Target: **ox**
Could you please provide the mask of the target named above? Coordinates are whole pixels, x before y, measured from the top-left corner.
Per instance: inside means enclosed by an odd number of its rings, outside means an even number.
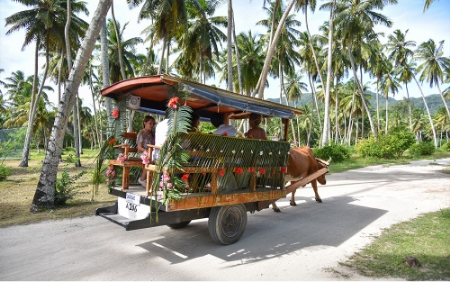
[[[291,180],[291,185],[296,183],[308,176],[329,165],[331,158],[327,162],[322,160],[315,157],[310,147],[304,146],[305,147],[293,148],[290,149],[288,161],[287,170],[285,177],[285,183]],[[310,182],[313,188],[315,195],[315,200],[321,204],[322,201],[318,193],[317,181],[324,186],[326,183],[325,174],[324,174],[315,179]],[[296,189],[291,194],[290,206],[296,206],[295,199],[295,195]],[[275,212],[280,212],[280,210],[277,206],[275,202],[273,202],[272,207]],[[305,184],[303,187],[307,185]]]

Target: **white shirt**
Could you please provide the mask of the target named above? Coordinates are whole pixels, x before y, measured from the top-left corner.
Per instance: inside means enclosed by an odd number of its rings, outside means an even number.
[[[164,119],[163,121],[157,124],[155,131],[155,146],[162,146],[164,143],[168,135],[169,128],[168,123],[169,119]],[[155,148],[153,151],[152,156],[152,160],[156,162],[159,158],[160,149]]]
[[[212,133],[216,135],[222,135],[225,131],[228,135],[229,136],[236,136],[237,132],[237,130],[233,127],[229,125],[222,124]]]

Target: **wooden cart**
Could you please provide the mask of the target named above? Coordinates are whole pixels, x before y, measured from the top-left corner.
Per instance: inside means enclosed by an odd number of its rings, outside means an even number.
[[[182,142],[187,142],[186,150],[194,161],[184,164],[178,172],[189,175],[190,180],[186,182],[186,191],[180,200],[170,200],[163,204],[161,192],[151,190],[152,182],[161,180],[154,176],[160,172],[161,168],[154,164],[144,165],[147,172],[147,187],[129,184],[129,175],[123,174],[122,186],[114,187],[110,193],[119,197],[118,201],[112,206],[97,209],[96,214],[125,227],[127,231],[168,224],[171,228],[182,228],[194,219],[209,218],[208,227],[212,239],[219,244],[231,244],[239,240],[245,229],[247,221],[247,212],[253,212],[268,208],[270,204],[328,171],[324,168],[292,186],[285,187],[284,174],[287,163],[290,144],[285,141],[256,140],[247,138],[205,135],[194,133],[180,135]],[[190,107],[206,121],[214,114],[219,112],[224,115],[226,124],[232,119],[237,120],[247,118],[252,113],[257,113],[267,117],[278,117],[282,119],[284,140],[287,140],[289,120],[302,113],[298,109],[246,96],[166,75],[156,75],[124,80],[102,90],[102,95],[117,100],[121,114],[125,114],[126,109],[131,109],[152,114],[164,114],[169,100],[176,91],[184,91],[187,96],[179,103]],[[122,163],[112,160],[111,164],[126,167],[143,165],[139,163]],[[213,146],[220,143],[229,145],[223,147]],[[201,165],[208,161],[208,166]],[[204,162],[196,162],[199,158]]]

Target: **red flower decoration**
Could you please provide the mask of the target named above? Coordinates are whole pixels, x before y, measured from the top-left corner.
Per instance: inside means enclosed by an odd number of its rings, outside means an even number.
[[[249,167],[249,172],[252,173],[256,170],[252,167],[250,169]]]
[[[251,133],[250,135],[249,133],[248,138],[254,139],[253,135]]]
[[[266,172],[264,168],[260,168],[259,171],[261,174],[265,174],[265,172]]]
[[[286,167],[282,167],[281,170],[282,173],[286,173],[287,172],[287,168]]]
[[[202,175],[205,176],[206,174],[206,172],[202,172]]]
[[[220,135],[223,136],[228,136],[228,133],[226,132],[224,132]]]
[[[275,170],[273,168],[271,172],[273,174],[275,174]]]
[[[235,174],[242,174],[243,173],[243,169],[239,167],[238,167],[235,172],[237,173]]]
[[[179,100],[179,97],[174,97],[170,99],[168,105],[169,109],[170,108],[176,109],[177,108],[177,104]]]
[[[189,176],[189,174],[184,174],[181,178],[181,180],[186,181],[188,180]]]
[[[118,109],[114,109],[111,114],[111,116],[115,118],[115,119],[119,118],[119,115],[120,113]]]
[[[219,172],[219,175],[223,177],[225,173],[225,169],[221,169]]]
[[[116,143],[116,139],[114,138],[109,141],[109,145],[112,146]]]

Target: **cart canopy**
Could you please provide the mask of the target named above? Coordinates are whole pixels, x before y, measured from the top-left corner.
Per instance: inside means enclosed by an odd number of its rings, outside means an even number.
[[[179,102],[190,107],[203,118],[209,118],[215,113],[219,112],[228,115],[228,118],[234,119],[245,118],[251,113],[259,113],[266,117],[277,117],[287,119],[292,119],[298,114],[302,114],[302,110],[272,102],[243,95],[221,89],[164,74],[162,75],[147,76],[123,80],[101,90],[103,96],[112,98],[120,102],[126,103],[127,108],[139,111],[160,114],[164,114],[169,100],[173,96],[179,91],[183,91],[185,95],[183,95],[184,99]]]

